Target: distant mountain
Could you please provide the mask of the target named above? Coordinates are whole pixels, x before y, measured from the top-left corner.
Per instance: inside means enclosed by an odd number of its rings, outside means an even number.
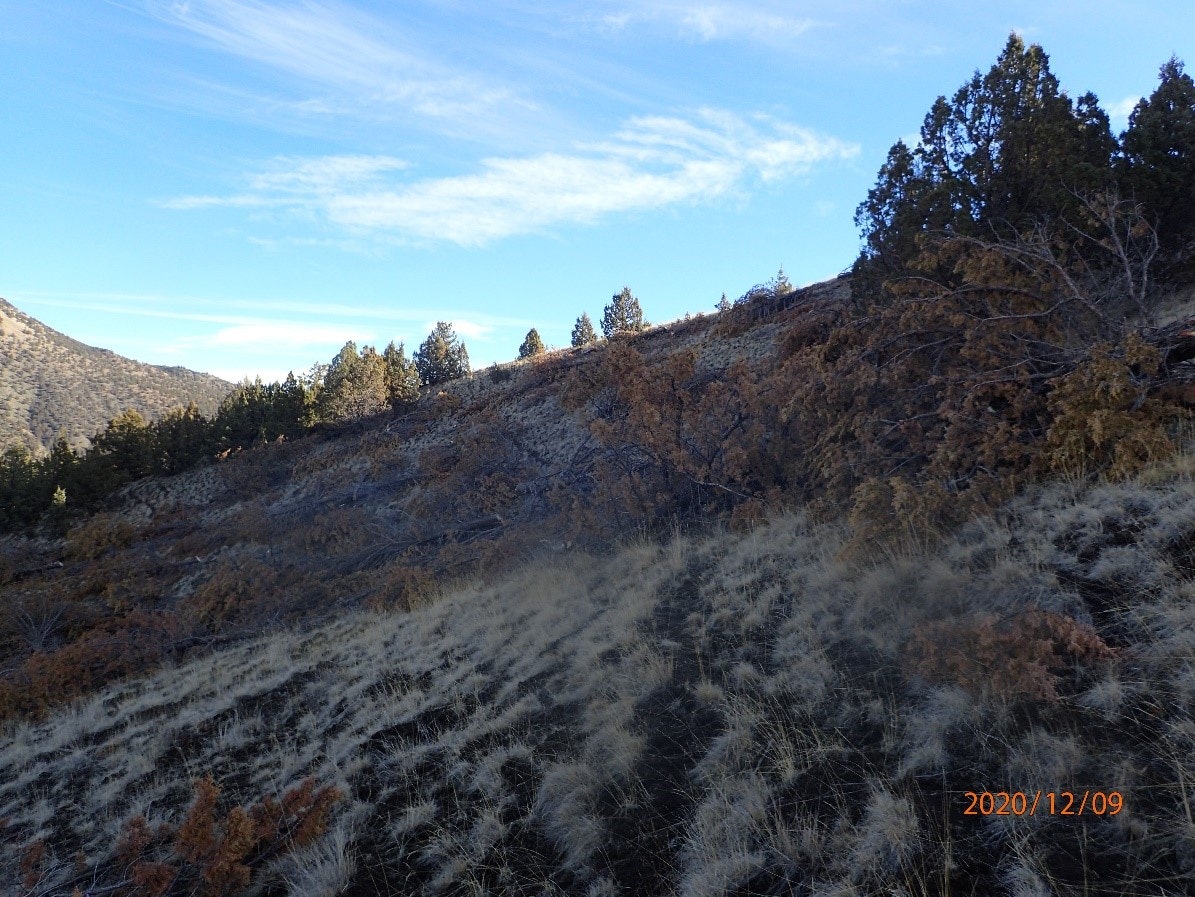
[[[103,349],[88,346],[70,338],[22,312],[5,300],[0,298],[0,449],[19,442],[35,450],[49,447],[62,432],[74,447],[87,446],[90,436],[104,427],[110,419],[131,407],[150,419],[193,400],[206,415],[210,415],[233,385],[219,378],[180,367],[167,367],[144,364]]]

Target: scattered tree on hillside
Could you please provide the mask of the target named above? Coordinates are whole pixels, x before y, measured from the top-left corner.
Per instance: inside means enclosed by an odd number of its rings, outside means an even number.
[[[415,364],[422,381],[426,385],[435,385],[461,377],[470,372],[469,360],[466,348],[458,339],[450,323],[439,321],[414,356]]]
[[[728,298],[725,292],[723,292],[720,299],[716,305],[715,310],[720,313],[728,311],[732,308],[732,304]]]
[[[532,328],[527,334],[519,348],[518,355],[519,358],[527,358],[544,353],[545,348],[537,329]]]
[[[978,72],[948,100],[939,96],[923,122],[919,144],[912,150],[899,140],[890,150],[875,185],[855,214],[866,246],[855,266],[858,284],[870,289],[895,276],[930,277],[940,282],[957,281],[951,269],[937,266],[922,254],[919,239],[926,234],[946,233],[989,240],[1013,240],[1046,217],[1062,228],[1085,221],[1082,197],[1098,194],[1112,186],[1110,162],[1115,149],[1107,117],[1090,92],[1072,102],[1049,69],[1048,57],[1039,45],[1026,46],[1018,35],[1012,34],[996,63],[985,76]]]
[[[178,473],[193,466],[208,453],[210,438],[210,425],[200,412],[197,404],[191,401],[185,409],[177,408],[166,413],[154,426],[156,434],[156,469],[167,474]]]
[[[349,340],[332,362],[325,376],[319,404],[320,419],[334,422],[356,420],[381,411],[387,407],[388,399],[385,362],[372,346],[364,346],[359,355],[355,343]]]
[[[154,435],[144,417],[134,409],[128,409],[111,420],[105,430],[93,439],[92,453],[96,456],[92,461],[99,461],[111,480],[119,484],[144,477],[156,472]]]
[[[611,303],[605,307],[601,325],[604,335],[608,338],[621,334],[638,333],[645,329],[642,310],[638,299],[633,296],[629,287],[625,286],[621,292],[613,296]]]
[[[591,344],[597,342],[597,336],[591,320],[587,313],[583,312],[576,322],[572,332],[571,343],[572,347],[579,347]]]
[[[36,463],[27,447],[21,444],[14,444],[5,449],[0,455],[0,527],[7,529],[33,522],[44,508],[45,496],[40,494],[44,491],[37,475]]]
[[[333,394],[340,393],[338,398],[344,420],[357,420],[386,410],[390,405],[390,395],[386,387],[386,362],[370,344],[361,348],[361,355],[348,371],[341,371],[334,362],[324,378],[325,392]]]
[[[783,296],[794,291],[794,287],[789,280],[782,266],[778,269],[777,273],[769,283],[768,286],[774,296]]]
[[[1182,253],[1189,255],[1195,240],[1195,81],[1183,71],[1183,63],[1173,57],[1160,69],[1160,83],[1151,96],[1139,102],[1130,116],[1128,128],[1122,138],[1123,147],[1122,166],[1125,188],[1133,198],[1144,205],[1147,214],[1156,224],[1162,248],[1172,265]],[[1188,260],[1185,267],[1195,270],[1195,262]]]
[[[47,486],[52,485],[56,488],[61,487],[72,502],[76,502],[83,496],[78,495],[80,483],[78,477],[81,459],[71,447],[65,434],[60,432],[49,454],[41,460],[41,474]]]
[[[314,365],[310,374],[298,379],[291,372],[282,383],[263,383],[260,378],[238,384],[223,400],[210,424],[211,442],[210,450],[215,451],[248,446],[256,442],[271,441],[281,436],[289,438],[301,433],[318,419],[320,407],[319,397],[325,364]]]
[[[399,343],[397,348],[392,340],[383,352],[386,370],[386,381],[388,396],[392,405],[399,406],[415,402],[419,397],[421,382],[419,372],[414,361],[406,357],[404,343]]]

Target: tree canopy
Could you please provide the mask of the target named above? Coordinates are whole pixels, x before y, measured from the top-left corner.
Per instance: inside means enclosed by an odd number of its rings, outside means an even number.
[[[470,367],[467,349],[458,339],[450,323],[439,321],[414,356],[414,361],[422,382],[426,385],[434,385],[456,379],[470,372]]]
[[[519,358],[527,358],[544,353],[545,348],[537,329],[532,328],[527,334],[519,349],[518,354]]]
[[[571,335],[571,345],[574,347],[579,347],[597,342],[597,336],[591,320],[587,313],[583,313],[577,319]]]
[[[406,357],[404,344],[400,342],[397,346],[392,340],[384,350],[383,356],[388,397],[392,405],[405,405],[417,400],[420,392],[421,380],[415,361]]]
[[[359,355],[354,342],[348,341],[332,362],[325,376],[320,398],[320,418],[329,421],[345,421],[356,420],[386,410],[389,398],[386,376],[386,361],[372,346],[364,346]]]
[[[610,304],[605,307],[601,324],[603,332],[607,338],[621,334],[641,332],[645,327],[642,310],[638,299],[633,296],[629,287],[625,286],[621,292],[613,296]]]
[[[1027,45],[1014,33],[986,76],[978,72],[949,99],[941,95],[925,117],[917,146],[910,148],[902,140],[893,145],[874,186],[855,214],[865,245],[854,270],[870,287],[888,276],[927,272],[918,237],[931,232],[1000,239],[1012,238],[1044,218],[1080,224],[1086,218],[1081,198],[1111,187],[1111,160],[1116,149],[1107,118],[1090,92],[1072,102],[1050,70],[1048,57],[1039,45]],[[949,278],[950,272],[930,267],[931,275]]]
[[[1162,248],[1173,257],[1189,252],[1195,240],[1195,82],[1183,69],[1183,63],[1172,57],[1160,70],[1160,83],[1150,97],[1141,100],[1131,114],[1127,131],[1123,135],[1122,173],[1128,192],[1147,209],[1157,227]]]

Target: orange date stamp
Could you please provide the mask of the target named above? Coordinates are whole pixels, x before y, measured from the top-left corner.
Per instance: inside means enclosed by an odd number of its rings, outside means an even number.
[[[963,792],[966,804],[962,815],[979,816],[1023,816],[1044,815],[1067,816],[1113,816],[1124,810],[1124,798],[1120,792],[1091,790],[1049,792],[1039,790],[1033,793],[1019,792]]]

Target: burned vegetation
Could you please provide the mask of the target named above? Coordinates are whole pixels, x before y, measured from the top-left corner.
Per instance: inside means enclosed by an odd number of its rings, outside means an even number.
[[[222,418],[240,437],[166,475],[127,477],[85,512],[57,502],[34,525],[17,519],[0,552],[0,875],[22,895],[725,894],[1187,894],[1195,869],[1192,623],[1195,517],[1190,415],[1195,318],[1190,317],[1190,221],[1156,184],[1190,184],[1155,152],[1162,106],[1195,119],[1195,86],[1173,61],[1118,145],[1092,96],[1072,101],[1054,81],[1043,52],[1012,37],[995,67],[932,108],[918,147],[895,146],[859,214],[866,248],[849,276],[796,290],[781,275],[710,315],[647,328],[640,315],[599,342],[590,322],[568,351],[526,351],[518,361],[472,375],[446,329],[408,361],[403,347],[342,352],[325,418],[300,424],[308,383],[277,384],[268,408],[294,401],[291,430],[275,432],[246,392]],[[457,367],[427,381],[416,367],[434,357]]]

